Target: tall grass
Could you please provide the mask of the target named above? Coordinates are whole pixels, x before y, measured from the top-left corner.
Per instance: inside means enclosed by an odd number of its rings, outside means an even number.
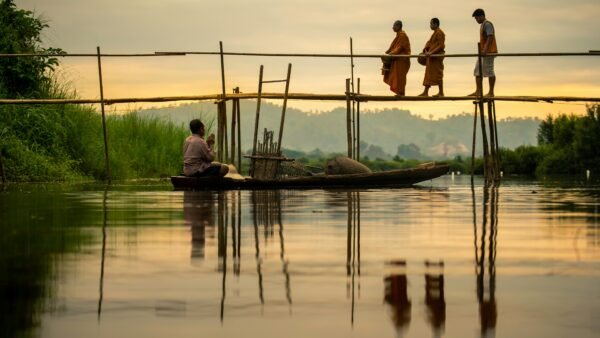
[[[106,177],[101,119],[101,115],[91,108],[76,105],[44,106],[29,105],[25,106],[9,105],[0,107],[0,145],[6,174],[8,181],[59,181],[89,179],[102,179]],[[107,118],[110,166],[113,179],[152,178],[176,174],[182,171],[182,142],[189,133],[185,128],[157,118],[144,118],[135,112],[120,116],[111,116]]]

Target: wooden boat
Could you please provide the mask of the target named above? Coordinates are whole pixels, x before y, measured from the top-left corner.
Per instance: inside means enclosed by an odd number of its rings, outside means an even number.
[[[288,177],[276,179],[259,179],[247,177],[242,179],[203,177],[171,176],[171,182],[176,190],[218,190],[247,189],[251,190],[260,189],[277,189],[281,188],[290,189],[346,188],[361,187],[404,187],[436,178],[445,174],[449,171],[449,166],[445,164],[436,164],[428,166],[371,173],[336,175],[318,175],[295,177]]]

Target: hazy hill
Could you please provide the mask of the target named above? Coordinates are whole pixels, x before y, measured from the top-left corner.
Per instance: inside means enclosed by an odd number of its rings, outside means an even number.
[[[383,151],[391,156],[397,155],[399,145],[416,145],[421,153],[429,157],[451,157],[457,154],[470,154],[472,136],[473,116],[466,114],[456,115],[438,120],[428,120],[417,116],[411,115],[409,111],[392,109],[374,112],[370,111],[362,112],[360,117],[361,129],[361,141],[381,147]],[[288,108],[284,130],[283,147],[307,152],[317,149],[327,152],[346,152],[346,108],[338,108],[331,111],[318,114],[310,114],[296,109]],[[140,114],[169,120],[185,125],[193,118],[200,118],[210,124],[215,121],[216,105],[212,103],[195,103],[169,107],[141,110]],[[525,118],[498,121],[499,142],[503,147],[512,148],[526,144],[532,145],[536,144],[537,129],[540,122],[538,119]],[[242,135],[243,149],[251,149],[256,107],[256,101],[246,100],[241,102]],[[266,128],[278,131],[282,107],[262,101],[259,130]],[[478,137],[482,134],[478,128]],[[229,113],[232,108],[228,105]]]

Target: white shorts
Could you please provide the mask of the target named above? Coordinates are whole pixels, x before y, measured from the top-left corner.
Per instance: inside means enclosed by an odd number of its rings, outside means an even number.
[[[485,57],[482,57],[483,62],[482,63],[482,67],[483,77],[495,77],[494,66],[494,62],[495,56],[489,56]],[[479,71],[479,60],[478,58],[474,71],[474,76],[478,77],[480,76]]]

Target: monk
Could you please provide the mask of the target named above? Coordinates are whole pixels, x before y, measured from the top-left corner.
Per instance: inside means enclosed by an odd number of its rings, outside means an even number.
[[[384,82],[390,86],[390,90],[398,96],[405,96],[406,78],[407,74],[410,68],[410,58],[394,58],[392,60],[390,69],[384,71]],[[402,21],[398,20],[393,23],[393,31],[396,32],[396,36],[388,49],[385,53],[389,55],[411,55],[410,42],[408,36],[402,29],[403,25]]]
[[[476,79],[476,91],[469,96],[478,96],[482,95],[482,77],[488,77],[489,81],[489,92],[485,96],[494,96],[494,90],[496,79],[494,68],[494,62],[495,56],[489,56],[488,53],[498,53],[495,31],[493,24],[486,19],[484,9],[476,9],[472,15],[475,18],[476,22],[480,24],[480,53],[482,57],[481,69],[483,74],[480,74],[479,67],[479,57],[476,64],[474,72]]]
[[[426,69],[423,84],[425,87],[424,91],[418,96],[428,96],[430,86],[439,86],[439,93],[433,97],[444,97],[443,84],[443,69],[444,71],[443,57],[430,57],[434,54],[445,54],[445,33],[439,28],[440,22],[438,18],[432,18],[430,22],[430,27],[433,33],[423,50],[426,57]]]

